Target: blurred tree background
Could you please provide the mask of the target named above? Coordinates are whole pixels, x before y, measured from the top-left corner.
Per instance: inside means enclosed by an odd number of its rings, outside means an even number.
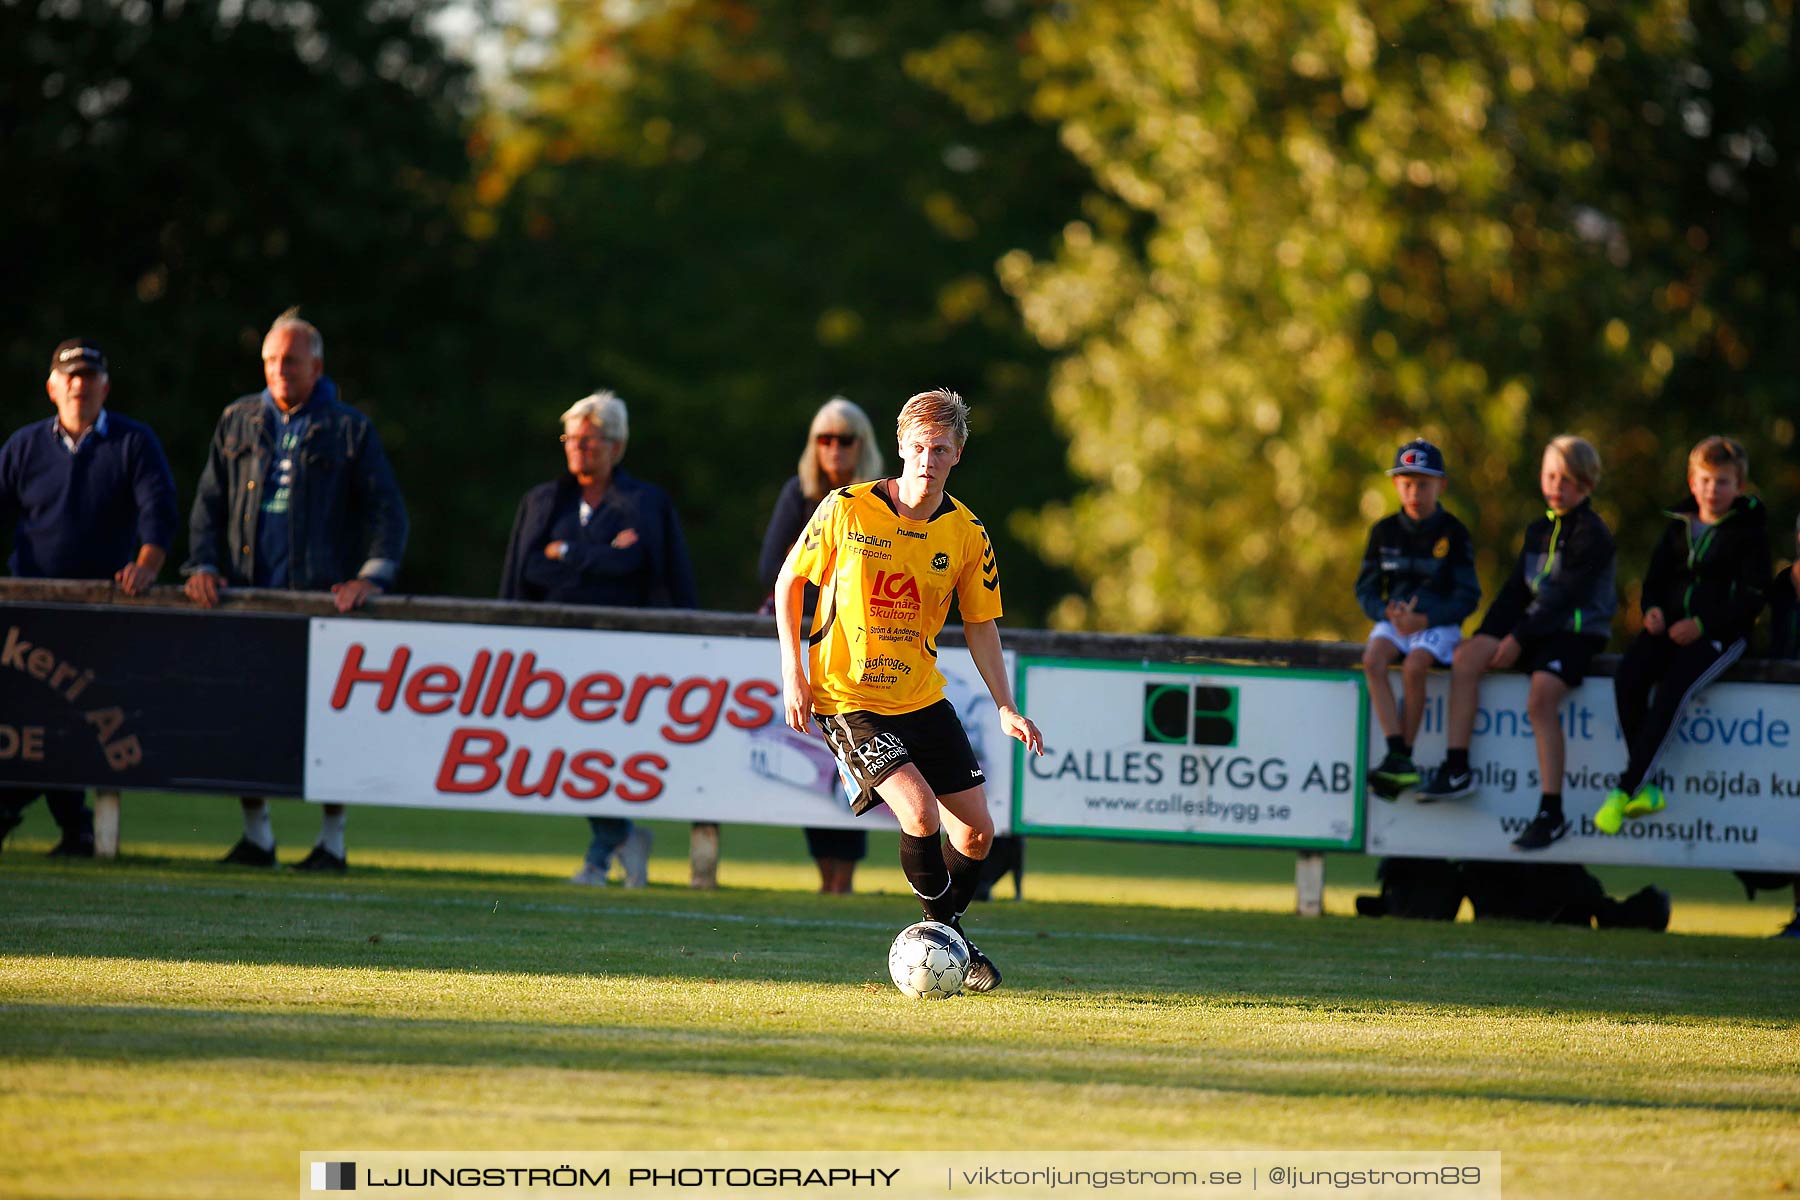
[[[817,404],[840,392],[864,405],[884,433],[908,393],[947,383],[975,405],[974,439],[953,489],[997,531],[1011,623],[1212,634],[1361,636],[1350,591],[1368,522],[1395,505],[1383,472],[1397,443],[1422,433],[1444,446],[1454,472],[1449,502],[1474,527],[1491,591],[1533,512],[1539,447],[1564,428],[1593,437],[1608,465],[1597,503],[1621,535],[1621,579],[1639,575],[1692,441],[1715,429],[1741,436],[1781,529],[1800,505],[1794,423],[1800,408],[1800,51],[1793,0],[1662,0],[1614,5],[1459,0],[917,3],[519,0],[502,12],[436,0],[0,0],[0,156],[9,287],[0,299],[1,425],[48,415],[41,388],[50,346],[80,330],[114,357],[114,403],[161,432],[188,502],[218,410],[260,383],[256,345],[274,313],[297,302],[325,331],[328,368],[387,440],[416,521],[403,587],[487,596],[518,495],[559,470],[556,414],[593,387],[614,387],[632,406],[628,468],[678,497],[708,607],[753,609],[759,537]]]

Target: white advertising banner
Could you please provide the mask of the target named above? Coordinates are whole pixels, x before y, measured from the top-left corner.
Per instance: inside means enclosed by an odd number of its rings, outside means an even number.
[[[317,618],[310,637],[305,758],[306,797],[321,802],[844,828],[895,827],[885,807],[854,819],[823,736],[794,734],[783,722],[777,643],[772,639]],[[991,700],[966,650],[945,647],[941,659],[948,689],[987,775],[989,804],[1000,832],[1009,831],[1012,761]]]
[[[1722,682],[1704,690],[1687,706],[1654,776],[1668,799],[1663,813],[1628,822],[1612,837],[1598,832],[1591,819],[1627,762],[1627,751],[1616,717],[1610,678],[1589,679],[1564,702],[1560,716],[1567,758],[1562,786],[1564,810],[1574,826],[1564,839],[1530,855],[1529,860],[1800,871],[1800,755],[1795,746],[1800,725],[1800,688],[1789,685]],[[1479,792],[1461,800],[1422,805],[1410,794],[1391,804],[1369,796],[1369,853],[1390,856],[1523,860],[1528,856],[1509,845],[1536,811],[1541,791],[1535,736],[1527,710],[1528,678],[1512,673],[1484,679],[1470,753]],[[1414,758],[1425,769],[1442,760],[1449,677],[1434,673],[1429,683],[1425,720]],[[1369,754],[1385,751],[1379,728],[1370,722]]]
[[[1361,675],[1351,672],[1118,663],[1029,657],[1021,659],[1020,704],[1045,733],[1045,756],[1025,755],[1015,777],[1018,797],[1013,826],[1018,833],[1274,845],[1361,850],[1364,696]]]

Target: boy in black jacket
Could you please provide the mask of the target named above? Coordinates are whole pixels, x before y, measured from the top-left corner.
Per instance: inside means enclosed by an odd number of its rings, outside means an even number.
[[[1767,657],[1778,659],[1800,659],[1800,557],[1795,562],[1780,569],[1772,579],[1767,595],[1770,615]],[[1800,520],[1796,520],[1797,549],[1800,549]]]
[[[1773,659],[1800,659],[1800,557],[1794,562],[1781,568],[1771,581],[1767,595],[1770,615],[1767,657]],[[1753,900],[1757,891],[1791,887],[1793,891],[1794,909],[1792,919],[1775,937],[1800,939],[1800,873],[1739,872],[1737,876]],[[1800,521],[1796,521],[1796,550],[1800,550]]]
[[[1748,462],[1743,447],[1731,439],[1715,436],[1698,443],[1688,457],[1689,496],[1667,514],[1671,520],[1653,553],[1642,592],[1643,630],[1622,655],[1615,679],[1616,708],[1629,753],[1627,767],[1593,819],[1600,832],[1615,835],[1626,821],[1661,811],[1667,803],[1659,786],[1648,781],[1686,702],[1742,656],[1753,625],[1764,604],[1764,591],[1770,570],[1765,507],[1745,492]]]
[[[1469,756],[1481,677],[1489,670],[1519,666],[1530,673],[1528,710],[1536,740],[1542,796],[1537,815],[1512,845],[1520,849],[1540,849],[1568,832],[1561,795],[1566,745],[1558,713],[1562,702],[1581,682],[1593,657],[1605,646],[1616,604],[1614,585],[1615,550],[1612,535],[1589,501],[1600,474],[1599,453],[1583,438],[1562,434],[1548,444],[1541,464],[1540,487],[1549,512],[1528,526],[1516,566],[1476,633],[1459,647],[1453,661],[1445,762],[1431,772],[1417,794],[1421,803],[1463,797],[1475,791]]]
[[[1428,441],[1416,440],[1400,447],[1391,470],[1402,510],[1380,520],[1372,527],[1355,589],[1358,603],[1375,624],[1366,645],[1363,662],[1374,710],[1387,741],[1387,754],[1370,773],[1369,784],[1378,796],[1390,800],[1421,782],[1411,754],[1424,713],[1426,674],[1434,664],[1448,666],[1462,637],[1461,625],[1479,603],[1480,589],[1467,528],[1439,504],[1446,477],[1442,453]],[[1397,708],[1388,677],[1395,661],[1402,663],[1403,705]]]

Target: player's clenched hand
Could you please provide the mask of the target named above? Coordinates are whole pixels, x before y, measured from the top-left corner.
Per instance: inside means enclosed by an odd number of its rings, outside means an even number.
[[[1040,731],[1030,719],[1011,708],[1003,708],[998,711],[1003,730],[1007,735],[1021,741],[1027,749],[1040,756],[1044,754],[1043,739]]]
[[[802,734],[808,733],[813,709],[813,692],[809,682],[803,673],[796,671],[784,672],[784,702],[786,721],[789,727]]]

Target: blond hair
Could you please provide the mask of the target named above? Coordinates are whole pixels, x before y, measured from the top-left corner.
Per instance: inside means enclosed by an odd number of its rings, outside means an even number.
[[[1695,445],[1688,456],[1688,470],[1690,474],[1703,466],[1715,470],[1730,465],[1736,469],[1740,486],[1748,482],[1748,455],[1741,443],[1720,434],[1705,438]]]
[[[958,393],[948,388],[940,388],[914,395],[905,403],[898,417],[896,429],[898,438],[903,442],[909,428],[920,428],[940,430],[950,434],[959,450],[965,445],[968,435],[968,408]]]
[[[883,462],[870,418],[858,405],[841,396],[834,396],[817,410],[809,427],[807,442],[799,461],[797,471],[804,496],[811,501],[820,501],[830,487],[819,464],[814,438],[821,432],[836,432],[844,426],[857,437],[858,454],[850,482],[861,482],[881,477]]]
[[[1577,435],[1562,434],[1552,438],[1547,447],[1547,452],[1554,452],[1559,456],[1566,471],[1584,487],[1590,491],[1596,488],[1601,476],[1601,461],[1599,453],[1589,441]]]

